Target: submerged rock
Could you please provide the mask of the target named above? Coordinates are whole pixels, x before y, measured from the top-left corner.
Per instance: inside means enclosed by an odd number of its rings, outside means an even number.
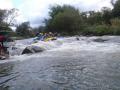
[[[79,37],[76,37],[76,40],[79,41],[80,40]]]
[[[96,38],[98,39],[94,39],[93,41],[98,42],[103,42],[108,41],[108,39]]]

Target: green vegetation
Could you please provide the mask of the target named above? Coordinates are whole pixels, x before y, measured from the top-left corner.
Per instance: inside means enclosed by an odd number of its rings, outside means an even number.
[[[31,27],[30,28],[30,23],[28,22],[23,22],[22,24],[18,25],[16,23],[16,19],[15,19],[18,15],[17,11],[19,11],[17,9],[5,10],[0,9],[0,33],[1,31],[4,32],[2,31],[6,32],[10,32],[6,35],[12,37],[16,39],[26,38],[34,36],[34,34]],[[16,31],[14,31],[10,28],[12,27],[16,27]]]
[[[73,7],[68,5],[60,6],[59,5],[57,6],[52,7],[49,13],[50,18],[49,19],[45,19],[45,31],[54,32],[58,32],[62,34],[69,35],[74,35],[78,34],[85,35],[116,35],[120,35],[120,0],[117,0],[115,4],[112,3],[113,7],[113,9],[111,9],[107,7],[104,7],[100,10],[102,11],[95,11],[81,12],[77,9]]]
[[[79,12],[80,11],[71,6],[66,6],[66,5],[62,7],[60,6],[52,7],[51,10],[50,14],[49,12],[50,16],[50,19],[46,20],[46,28],[45,26],[46,30],[45,28],[46,31],[57,32],[62,33],[66,33],[70,35],[77,34],[81,28],[82,30],[83,28],[83,22],[82,17]]]
[[[4,10],[0,9],[0,31],[5,31],[10,32],[10,35],[16,35],[16,33],[11,30],[13,29],[9,28],[14,25],[15,19],[16,15],[17,17],[16,11],[18,10],[14,9],[8,10]]]
[[[25,22],[17,26],[16,31],[17,35],[20,36],[27,38],[34,36],[32,29],[30,26],[30,23],[29,22]]]
[[[13,36],[17,36],[26,38],[34,36],[37,32],[57,32],[61,34],[62,35],[100,35],[98,36],[105,35],[120,35],[120,0],[118,0],[114,3],[113,4],[113,0],[111,0],[111,4],[113,5],[113,9],[107,7],[103,7],[100,11],[92,11],[82,12],[76,8],[72,6],[66,5],[61,6],[57,5],[50,8],[49,17],[50,18],[44,19],[44,26],[40,26],[37,28],[31,28],[29,22],[23,22],[22,24],[16,25],[15,24],[15,20],[13,19],[17,16],[16,11],[17,11],[16,9],[6,10],[0,10],[0,30],[5,29],[3,30],[8,30],[12,31],[10,28],[12,25],[16,26],[16,32],[14,32],[10,35]],[[9,16],[9,20],[8,18]],[[8,20],[10,21],[7,21]]]

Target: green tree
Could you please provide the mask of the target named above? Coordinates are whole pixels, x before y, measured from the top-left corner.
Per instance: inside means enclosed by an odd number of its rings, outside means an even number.
[[[114,16],[115,17],[116,17],[120,18],[120,0],[117,0],[115,4],[114,3],[114,7],[112,11],[112,12]]]
[[[16,21],[15,18],[16,18],[18,14],[17,13],[17,9],[13,9],[7,10],[0,9],[0,30],[11,30],[9,28],[11,27],[9,26],[14,26]]]
[[[97,25],[102,24],[103,19],[102,18],[102,13],[101,12],[89,11],[88,14],[87,23],[90,25]]]
[[[103,14],[102,18],[103,18],[104,23],[108,25],[111,25],[111,21],[110,21],[112,17],[112,10],[111,9],[107,7],[103,7],[101,10]]]
[[[40,27],[35,27],[32,29],[34,34],[36,35],[37,33],[44,32],[45,31],[45,27],[43,26],[38,26]]]
[[[16,29],[16,33],[20,36],[25,37],[29,37],[33,35],[31,34],[33,34],[31,29],[30,24],[29,22],[23,22],[22,24],[18,25]]]
[[[46,24],[45,22],[47,29],[47,31],[49,31],[63,33],[72,34],[70,35],[75,34],[78,32],[78,31],[83,29],[82,18],[80,14],[79,10],[78,10],[71,6],[63,5],[65,6],[62,6],[52,7],[50,13],[49,12],[50,18],[51,19],[46,20]]]
[[[111,0],[112,7],[113,5],[114,7],[115,1],[116,0]]]

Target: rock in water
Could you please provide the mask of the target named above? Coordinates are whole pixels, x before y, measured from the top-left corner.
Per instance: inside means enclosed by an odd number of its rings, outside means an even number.
[[[0,56],[0,60],[5,60],[7,58],[4,56]]]
[[[78,42],[80,40],[77,36],[76,39]]]
[[[25,48],[22,53],[23,54],[27,54],[34,53],[32,51],[27,48]]]
[[[97,38],[98,39],[94,39],[93,41],[98,42],[102,42],[109,41],[107,39]]]
[[[27,47],[23,50],[22,54],[28,54],[40,52],[44,51],[44,49],[40,47],[36,46],[29,46]]]

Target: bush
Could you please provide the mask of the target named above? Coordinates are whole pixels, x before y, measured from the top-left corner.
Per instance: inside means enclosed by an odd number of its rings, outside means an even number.
[[[112,19],[111,22],[112,26],[120,26],[120,19],[116,18]]]
[[[112,31],[112,35],[120,35],[120,26],[111,26],[110,30]]]
[[[87,35],[95,35],[99,36],[104,35],[111,35],[113,33],[110,28],[109,26],[103,25],[98,25],[96,26],[90,26],[88,27],[84,30],[83,30],[82,34]]]
[[[120,19],[116,18],[115,18],[111,20],[111,24],[112,24],[110,28],[113,33],[111,34],[116,35],[120,35]]]

